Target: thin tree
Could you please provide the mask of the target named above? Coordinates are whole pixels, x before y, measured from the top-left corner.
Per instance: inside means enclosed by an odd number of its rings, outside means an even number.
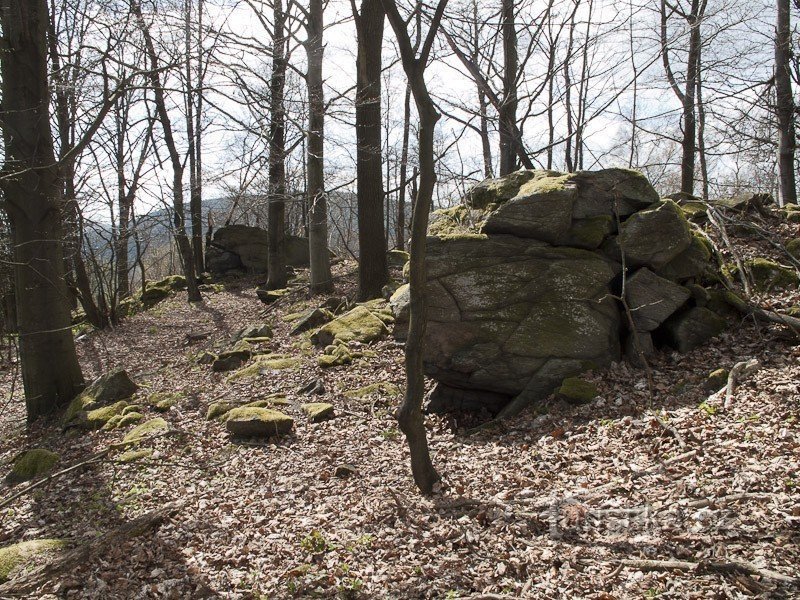
[[[515,171],[517,167],[514,129],[517,123],[517,80],[519,64],[517,42],[515,0],[501,0],[501,25],[503,45],[503,95],[498,111],[500,155],[500,161],[499,172],[501,177]]]
[[[74,344],[64,267],[62,181],[59,164],[56,160],[50,127],[47,50],[48,10],[46,0],[3,0],[0,4],[0,23],[3,33],[4,50],[0,55],[2,74],[2,127],[5,146],[5,158],[0,179],[5,205],[12,227],[14,252],[15,288],[19,334],[19,351],[29,422],[69,402],[83,388],[83,379]],[[73,147],[74,152],[80,151],[86,142]]]
[[[412,472],[416,484],[422,493],[430,494],[439,478],[430,457],[422,411],[424,393],[423,348],[427,317],[426,292],[427,280],[426,257],[426,240],[430,209],[436,178],[434,147],[435,126],[440,116],[430,95],[424,77],[435,38],[448,0],[440,0],[432,17],[428,31],[419,53],[414,50],[405,21],[401,16],[394,0],[382,0],[383,7],[397,39],[403,66],[413,94],[418,114],[419,187],[414,202],[410,248],[410,265],[409,284],[410,290],[408,339],[405,346],[406,368],[406,394],[398,412],[398,422],[409,444]]]
[[[381,55],[384,25],[384,11],[380,0],[362,0],[360,13],[356,8],[354,0],[350,0],[357,32],[357,82],[355,115],[357,148],[356,153],[359,259],[359,301],[381,297],[383,285],[388,282],[387,245],[384,228],[384,194],[382,177],[381,134]]]
[[[792,37],[790,19],[790,0],[777,0],[777,17],[775,47],[775,77],[777,117],[779,129],[778,164],[780,194],[784,204],[797,204],[796,166],[795,157],[796,139],[795,126],[796,112],[792,87]]]

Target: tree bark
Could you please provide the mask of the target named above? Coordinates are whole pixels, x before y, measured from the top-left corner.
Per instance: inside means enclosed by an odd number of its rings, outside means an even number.
[[[189,207],[191,226],[191,242],[193,254],[195,273],[202,273],[204,269],[202,205],[202,188],[200,168],[200,146],[202,141],[199,126],[199,108],[195,106],[196,98],[202,95],[202,91],[196,90],[193,85],[192,56],[191,50],[193,25],[191,17],[193,0],[185,0],[185,58],[185,98],[189,169],[189,190],[190,196]],[[202,45],[198,42],[198,87],[202,81]],[[202,13],[202,3],[197,12]]]
[[[434,486],[440,479],[432,463],[421,409],[424,395],[423,346],[427,321],[426,290],[427,285],[426,252],[427,231],[432,198],[436,180],[434,150],[434,131],[439,115],[429,94],[424,77],[429,55],[447,0],[440,0],[418,58],[411,44],[405,23],[399,13],[394,0],[382,0],[388,19],[397,38],[403,65],[414,97],[419,119],[419,159],[420,181],[414,204],[411,236],[409,286],[410,299],[409,308],[409,331],[405,349],[407,386],[404,400],[398,411],[398,423],[408,442],[411,456],[412,475],[418,488],[425,494],[431,494]]]
[[[407,184],[406,180],[407,176],[409,149],[411,112],[410,113],[411,88],[407,83],[404,98],[404,110],[403,133],[399,174],[399,187],[396,230],[396,248],[404,252],[406,245],[406,196]]]
[[[387,247],[384,229],[384,194],[382,178],[381,107],[381,54],[384,26],[384,11],[379,0],[362,0],[360,14],[355,15],[358,41],[357,62],[357,84],[355,113],[356,127],[357,192],[359,255],[359,301],[381,297],[383,287],[388,281]]]
[[[324,118],[325,114],[323,80],[323,63],[324,47],[323,43],[324,19],[324,12],[322,0],[309,0],[306,49],[308,58],[307,87],[308,91],[309,115],[307,158],[308,231],[310,259],[310,290],[311,294],[333,292],[333,285],[328,244],[328,229],[327,198],[324,185]]]
[[[83,388],[83,380],[74,344],[64,268],[61,189],[63,183],[55,157],[52,134],[50,128],[47,50],[48,9],[45,0],[3,0],[0,4],[0,22],[6,47],[0,55],[2,74],[2,126],[5,145],[5,156],[0,183],[12,228],[17,314],[19,329],[19,350],[29,423],[69,402]]]
[[[784,204],[797,204],[796,164],[795,160],[796,138],[796,112],[792,87],[791,62],[792,56],[790,14],[790,0],[777,0],[777,19],[775,49],[775,73],[777,116],[779,128],[778,163],[780,195]]]
[[[499,124],[500,152],[500,177],[504,176],[516,170],[517,166],[515,142],[516,118],[518,100],[517,95],[517,83],[518,59],[517,38],[515,22],[515,0],[502,0],[502,31],[504,60],[503,73],[503,97],[498,116]]]

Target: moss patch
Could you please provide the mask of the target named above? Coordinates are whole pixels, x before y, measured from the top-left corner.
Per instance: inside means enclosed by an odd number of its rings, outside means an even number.
[[[120,401],[110,405],[91,410],[86,413],[86,418],[85,423],[86,427],[93,429],[98,429],[103,427],[113,418],[117,416],[121,416],[123,412],[129,405],[126,401]]]
[[[222,402],[216,402],[209,405],[206,414],[206,420],[212,420],[217,419],[225,414],[233,408],[230,404]]]
[[[758,257],[744,261],[743,266],[746,272],[750,274],[754,287],[759,291],[767,291],[771,289],[782,288],[786,288],[796,286],[800,283],[800,279],[795,271],[791,268],[765,258]],[[732,278],[738,276],[738,268],[736,265],[728,264],[722,268]]]
[[[141,448],[143,449],[125,451],[119,455],[117,459],[119,462],[126,463],[134,462],[146,458],[150,458],[154,452],[152,448]]]
[[[228,377],[227,381],[230,382],[245,378],[250,378],[258,376],[262,370],[275,370],[294,369],[299,368],[302,364],[302,359],[291,355],[281,354],[257,355],[254,361],[249,365],[238,370]]]
[[[228,412],[223,419],[229,432],[234,435],[256,437],[269,437],[288,433],[292,429],[294,421],[291,417],[275,410],[256,407],[238,407]]]
[[[63,548],[65,544],[63,540],[53,539],[28,540],[26,541],[0,548],[0,582],[7,582],[12,572],[21,567],[25,567],[30,560],[49,551],[54,551]]]
[[[390,382],[377,382],[366,386],[345,392],[344,395],[350,398],[356,398],[361,399],[378,394],[388,396],[398,396],[401,392],[400,388],[396,385]]]
[[[163,418],[157,417],[137,426],[128,433],[123,439],[123,443],[129,444],[133,444],[141,442],[144,439],[158,433],[166,431],[169,429],[169,425]]]
[[[42,448],[36,448],[27,451],[18,456],[15,460],[11,472],[6,476],[6,481],[11,484],[19,483],[31,480],[40,475],[45,474],[52,470],[55,465],[60,459],[58,454]]]
[[[323,326],[311,336],[311,340],[318,345],[327,346],[335,341],[346,342],[356,341],[362,343],[368,343],[378,339],[389,332],[384,322],[364,306],[358,306]]]
[[[149,406],[160,412],[166,412],[185,398],[185,394],[182,392],[156,392],[148,396],[146,401]]]
[[[715,392],[723,388],[727,383],[729,372],[727,369],[720,368],[713,371],[707,376],[703,384],[703,389],[708,392]]]
[[[315,403],[306,403],[301,405],[301,409],[307,416],[311,422],[316,423],[332,418],[334,415],[334,407],[329,403],[317,402]]]
[[[598,395],[598,389],[594,384],[585,380],[575,377],[571,377],[563,380],[562,384],[556,393],[557,397],[573,404],[580,404],[588,402]]]

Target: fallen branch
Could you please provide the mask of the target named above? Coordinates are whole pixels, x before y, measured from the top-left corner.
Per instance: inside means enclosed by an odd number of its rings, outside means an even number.
[[[626,567],[634,568],[645,571],[660,570],[676,570],[697,572],[724,573],[743,573],[797,586],[800,585],[800,578],[786,575],[773,570],[759,567],[747,562],[734,560],[722,561],[703,561],[699,562],[672,560],[655,560],[623,559],[618,562]]]
[[[40,566],[33,570],[20,575],[0,586],[0,592],[4,597],[11,596],[24,596],[32,593],[43,585],[53,582],[54,578],[61,574],[71,571],[87,562],[95,556],[103,554],[111,548],[129,539],[141,536],[153,530],[170,516],[174,514],[182,507],[182,503],[170,503],[161,508],[131,520],[110,531],[77,546],[52,561]]]
[[[729,374],[725,391],[725,399],[723,407],[727,410],[733,405],[733,395],[736,384],[744,377],[757,371],[760,367],[760,362],[754,358],[746,361],[742,361],[735,364]]]

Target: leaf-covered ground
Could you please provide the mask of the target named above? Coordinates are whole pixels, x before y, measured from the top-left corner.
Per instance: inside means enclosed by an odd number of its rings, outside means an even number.
[[[686,355],[660,353],[652,362],[651,382],[644,371],[622,364],[591,377],[602,393],[592,403],[578,408],[550,400],[546,414],[526,413],[499,430],[465,435],[475,417],[427,417],[433,461],[443,478],[441,490],[430,498],[419,497],[410,478],[407,449],[392,414],[401,398],[390,388],[358,399],[344,393],[378,381],[404,386],[402,347],[387,339],[372,346],[378,355],[324,371],[315,362],[321,350],[304,348],[281,317],[311,303],[297,296],[267,310],[255,297],[254,281],[244,280],[223,292],[207,294],[203,305],[188,306],[184,292],[110,331],[90,333],[78,342],[86,377],[91,378],[113,367],[125,367],[144,387],[139,393],[182,391],[186,396],[164,415],[146,408],[146,418],[163,415],[174,432],[150,444],[157,451],[149,458],[123,464],[113,452],[107,459],[60,477],[7,505],[0,514],[0,545],[33,538],[66,538],[77,548],[135,517],[175,502],[179,510],[153,532],[127,538],[29,593],[29,597],[104,598],[460,598],[481,594],[531,598],[717,598],[798,596],[800,589],[755,575],[715,568],[739,561],[795,577],[800,563],[800,346],[793,345],[779,328],[744,319],[709,345]],[[27,431],[16,369],[6,363],[0,447],[5,468],[21,448],[46,447],[61,454],[59,469],[81,461],[124,437],[125,430],[65,436],[55,423],[38,423]],[[262,321],[274,325],[273,351],[301,357],[301,367],[269,371],[255,378],[233,382],[192,359],[202,349],[224,346],[236,330]],[[294,403],[282,408],[296,419],[293,433],[270,443],[232,443],[223,423],[205,420],[207,407],[214,402],[244,403],[279,393]],[[737,386],[730,409],[702,387],[708,372],[756,357],[763,367]],[[337,417],[319,424],[309,423],[298,407],[308,400],[334,403]],[[645,560],[700,562],[697,570],[647,570]],[[323,379],[326,393],[310,398],[297,390],[314,377]],[[778,307],[799,303],[796,291],[772,299]],[[340,278],[338,294],[352,292],[353,278]],[[356,469],[350,477],[335,476],[342,464]],[[189,343],[186,334],[207,333],[208,338]]]

